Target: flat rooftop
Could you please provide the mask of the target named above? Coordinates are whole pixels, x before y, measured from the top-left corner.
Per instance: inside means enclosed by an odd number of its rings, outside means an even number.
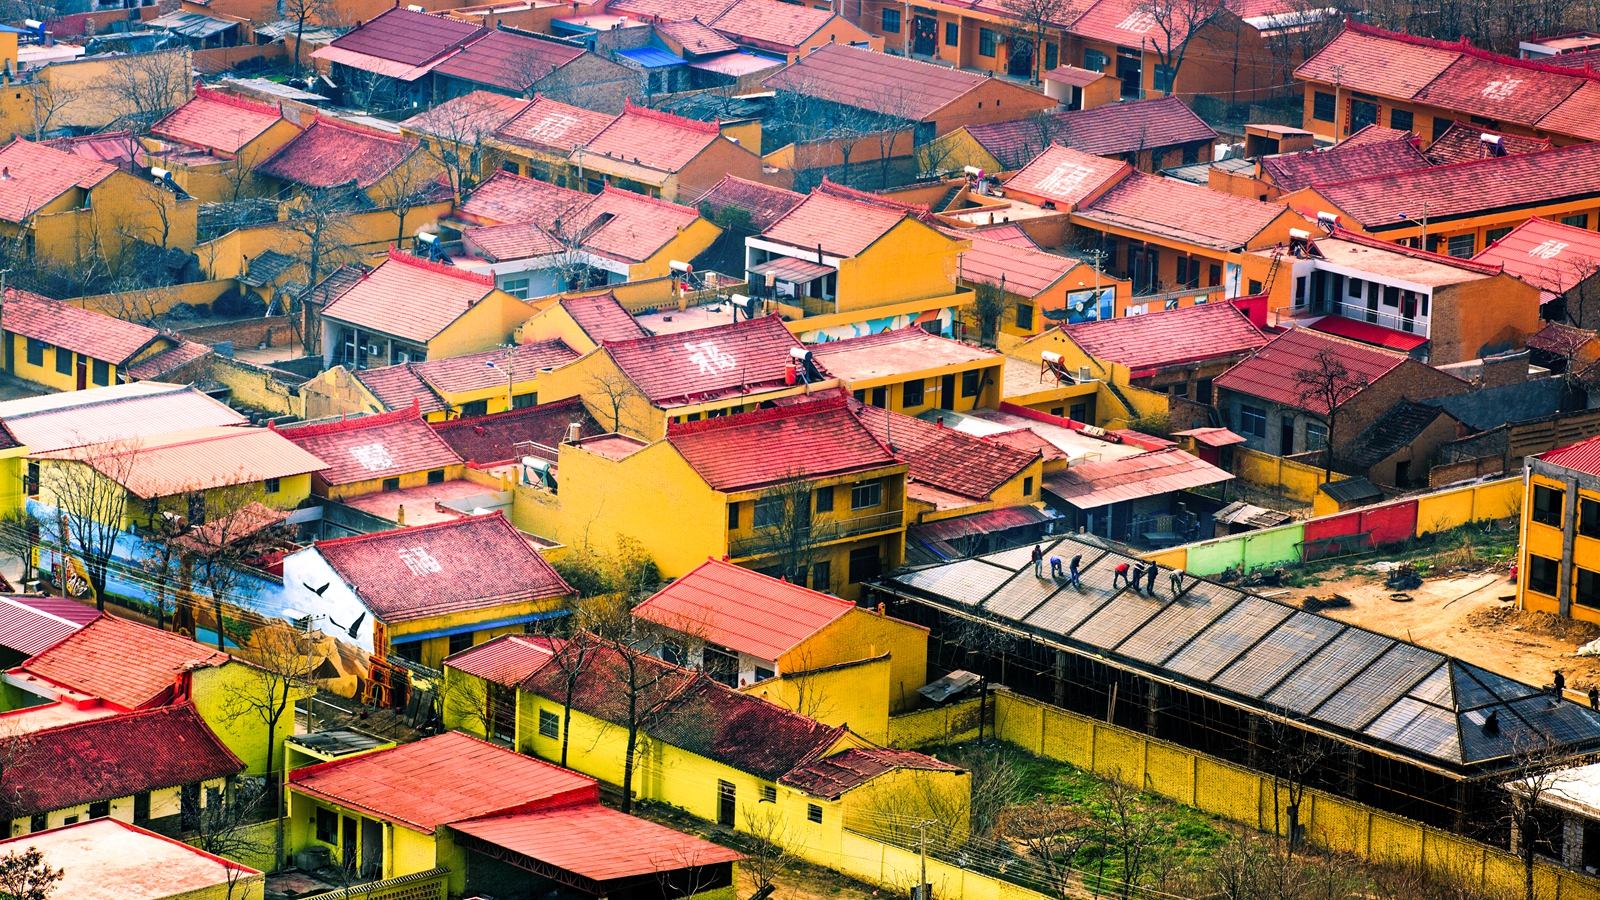
[[[940,213],[941,217],[952,222],[957,221],[976,226],[1013,222],[1045,217],[1066,215],[1065,211],[1045,209],[1018,199],[987,196],[990,205],[965,210]]]
[[[976,362],[1001,362],[999,354],[953,340],[928,334],[917,329],[904,329],[888,341],[887,335],[815,345],[811,349],[826,371],[852,385],[894,378],[928,370]]]
[[[622,434],[608,434],[582,440],[576,445],[588,451],[613,460],[624,459],[645,446],[644,442]]]
[[[1319,238],[1314,243],[1327,262],[1378,275],[1431,287],[1435,287],[1485,279],[1493,276],[1487,274],[1433,259],[1396,252],[1391,252],[1358,243],[1331,238]],[[1258,255],[1270,256],[1270,251],[1255,251]]]
[[[718,325],[727,325],[733,322],[733,305],[726,301],[722,303],[693,306],[685,310],[667,309],[634,317],[637,323],[653,335],[670,334],[696,330]]]
[[[72,900],[156,900],[226,890],[231,872],[244,872],[234,885],[241,896],[247,895],[247,882],[264,878],[260,872],[108,817],[56,829],[30,834],[0,842],[0,855],[36,847],[50,866],[64,870],[64,877],[55,886],[55,896]]]
[[[399,507],[404,506],[406,527],[430,524],[461,518],[479,508],[489,512],[504,507],[493,487],[465,480],[451,480],[436,484],[365,495],[340,501],[348,506],[393,521],[398,521]],[[483,502],[468,504],[463,502],[480,498]],[[439,509],[440,504],[452,507],[449,511]]]
[[[103,705],[81,707],[68,703],[50,702],[35,706],[26,707],[0,715],[0,733],[9,736],[34,732],[69,724],[73,724],[118,714],[113,708]]]
[[[1114,460],[1147,452],[1144,448],[1100,439],[1071,428],[998,410],[983,409],[970,412],[955,413],[941,410],[946,426],[973,435],[986,436],[1024,429],[1030,430],[1060,450],[1068,457],[1070,465],[1097,460]]]

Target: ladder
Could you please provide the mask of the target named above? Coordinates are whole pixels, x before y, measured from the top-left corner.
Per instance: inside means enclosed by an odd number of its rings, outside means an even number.
[[[1280,242],[1273,248],[1269,270],[1263,284],[1261,293],[1270,295],[1275,278],[1278,272],[1285,249],[1284,245]]]

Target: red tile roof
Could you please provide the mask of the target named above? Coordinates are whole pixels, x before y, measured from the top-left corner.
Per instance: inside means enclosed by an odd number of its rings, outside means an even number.
[[[847,475],[896,465],[897,458],[852,411],[843,396],[670,426],[667,440],[712,489],[728,493],[756,490],[798,478],[811,479]]]
[[[151,126],[151,133],[158,137],[227,154],[233,154],[277,123],[282,117],[278,106],[258,102],[198,86],[195,96]]]
[[[1547,150],[1553,146],[1549,140],[1532,138],[1502,133],[1485,128],[1455,121],[1437,138],[1429,146],[1423,154],[1434,165],[1447,165],[1490,157],[1488,147],[1481,139],[1484,134],[1499,136],[1504,155],[1516,155]],[[1364,174],[1380,174],[1374,172]]]
[[[1557,322],[1547,322],[1541,330],[1527,338],[1526,347],[1532,350],[1539,350],[1562,356],[1571,355],[1589,342],[1597,339],[1597,335],[1594,331],[1578,328]]]
[[[1218,134],[1177,97],[1108,104],[1084,110],[1054,112],[1041,117],[967,126],[967,133],[993,156],[1009,167],[1023,164],[1049,144],[1056,143],[1096,156],[1109,156],[1195,142],[1215,140]]]
[[[1415,101],[1450,110],[1464,110],[1487,119],[1533,126],[1583,84],[1583,78],[1542,70],[1520,70],[1501,61],[1472,55],[1464,55],[1414,96]]]
[[[496,133],[497,137],[518,145],[552,149],[567,152],[586,145],[618,117],[565,104],[543,97],[536,97],[532,104],[501,127]]]
[[[1290,192],[1317,184],[1333,183],[1371,175],[1390,174],[1428,168],[1434,164],[1408,139],[1379,143],[1343,144],[1324,150],[1312,150],[1266,157],[1259,160],[1262,172],[1283,191]]]
[[[815,252],[819,244],[825,254],[843,258],[853,257],[864,251],[908,216],[905,211],[819,191],[814,191],[760,234],[760,238]]]
[[[1404,353],[1408,353],[1428,342],[1427,337],[1339,316],[1326,316],[1319,319],[1310,326],[1315,331],[1365,343]]]
[[[1316,355],[1323,350],[1331,351],[1354,377],[1364,377],[1370,385],[1396,369],[1408,359],[1405,355],[1327,336],[1310,329],[1292,328],[1269,342],[1251,358],[1239,363],[1214,380],[1214,386],[1261,398],[1292,408],[1303,409],[1321,415],[1328,411],[1321,401],[1313,397],[1301,398],[1301,386],[1296,382],[1296,373],[1316,366]]]
[[[1108,77],[1104,72],[1081,68],[1069,65],[1063,65],[1043,73],[1041,77],[1045,80],[1077,87],[1085,87],[1103,78]]]
[[[585,249],[629,264],[647,261],[700,217],[696,209],[612,187],[608,184],[593,201],[571,217],[580,223],[577,233],[585,235],[581,245]]]
[[[0,646],[33,656],[73,633],[100,614],[94,609],[67,598],[31,597],[6,597],[0,597]]]
[[[1383,143],[1399,140],[1410,140],[1415,136],[1412,131],[1384,127],[1374,124],[1364,126],[1336,145],[1346,147],[1360,146],[1364,144]]]
[[[495,290],[493,278],[430,262],[401,251],[391,250],[386,260],[323,309],[324,317],[419,343],[430,341]]]
[[[1007,292],[1023,297],[1035,297],[1043,293],[1079,264],[1078,260],[1043,251],[1035,246],[1024,246],[989,238],[985,232],[968,230],[940,229],[948,235],[960,239],[970,239],[971,247],[961,257],[961,276],[963,280],[999,285],[1003,277]]]
[[[4,768],[0,788],[6,792],[8,815],[22,817],[187,785],[240,773],[246,766],[215,735],[190,702],[179,705],[109,716],[52,728],[0,741],[0,748],[17,743],[18,749]]]
[[[574,397],[517,410],[432,424],[436,432],[460,456],[469,463],[484,467],[518,460],[525,456],[535,456],[554,462],[557,456],[556,449],[567,437],[570,424],[578,424],[580,436],[595,436],[603,430],[578,397]]]
[[[317,476],[329,485],[343,485],[458,465],[463,461],[431,430],[414,407],[360,418],[280,429],[282,435],[330,465]]]
[[[1090,221],[1121,226],[1217,249],[1232,250],[1243,247],[1287,210],[1284,206],[1226,194],[1181,181],[1134,172],[1097,198],[1074,213]]]
[[[660,710],[643,729],[652,739],[771,781],[829,750],[849,733],[845,727],[831,727],[754,696],[746,695],[709,679],[701,672],[675,667],[651,656],[637,660],[646,673],[639,703],[648,708]],[[615,724],[627,721],[628,698],[622,690],[624,660],[611,646],[600,643],[579,675],[572,706],[583,713]],[[545,667],[526,679],[522,689],[549,698],[565,698],[566,683],[558,665]]]
[[[655,406],[667,406],[746,394],[753,390],[776,387],[785,384],[786,368],[791,361],[790,349],[802,346],[777,315],[715,326],[688,332],[606,343],[605,350],[623,372]]]
[[[562,641],[557,638],[507,634],[449,656],[445,661],[446,666],[497,684],[515,686],[552,660]]]
[[[362,190],[372,186],[400,165],[417,147],[417,143],[394,135],[326,117],[316,116],[308,127],[255,167],[256,173],[317,189],[353,184]]]
[[[854,603],[718,560],[707,560],[634,608],[635,617],[771,663],[855,608]]]
[[[481,27],[446,16],[429,14],[395,6],[334,40],[331,45],[339,49],[415,67],[429,63],[487,32]]]
[[[1533,207],[1577,196],[1600,193],[1600,144],[1580,144],[1542,152],[1472,161],[1401,174],[1376,176],[1316,187],[1318,193],[1369,230],[1414,227],[1399,216],[1417,217],[1426,203],[1431,222],[1488,211]]]
[[[58,150],[18,138],[0,150],[0,220],[19,223],[40,209],[74,188],[91,189],[117,171],[117,166]]]
[[[699,20],[691,18],[682,21],[658,23],[655,27],[657,33],[666,37],[683,47],[686,53],[702,56],[738,51],[738,45]]]
[[[1399,46],[1391,33],[1347,23],[1343,31],[1296,70],[1295,78],[1331,84],[1336,82],[1346,89],[1366,92],[1397,99],[1411,99],[1461,57],[1460,49],[1448,49],[1443,45],[1413,43],[1409,46]]]
[[[501,512],[389,531],[316,542],[316,550],[378,620],[391,624],[569,595],[572,590]]]
[[[511,852],[596,882],[654,877],[665,883],[673,877],[659,874],[741,860],[742,853],[594,803],[546,811],[485,818],[453,824],[451,828]]]
[[[1116,362],[1134,371],[1153,370],[1201,361],[1246,355],[1267,343],[1267,338],[1252,324],[1247,316],[1230,303],[1222,302],[1154,312],[1142,316],[1092,321],[1061,326],[1062,333],[1091,355],[1099,359]]]
[[[432,68],[434,73],[473,82],[485,84],[520,93],[587,53],[583,47],[563,41],[496,29]]]
[[[715,141],[723,139],[717,122],[702,122],[635,105],[628,99],[624,112],[591,139],[583,149],[586,156],[591,153],[639,164],[659,171],[671,173],[679,171]]]
[[[120,708],[130,710],[169,703],[179,674],[193,669],[220,666],[232,660],[229,655],[174,634],[114,616],[103,615],[27,661],[12,673],[37,676],[55,685],[95,697]]]
[[[403,364],[371,369],[356,369],[350,373],[388,410],[407,409],[416,404],[421,414],[425,416],[431,413],[447,411],[451,408],[431,387],[418,376],[412,364]]]
[[[650,336],[620,303],[612,292],[608,291],[603,293],[563,298],[557,303],[596,345],[609,341],[626,341]]]
[[[993,442],[931,422],[852,401],[851,407],[871,433],[886,445],[891,439],[897,455],[909,464],[908,479],[976,502],[991,499],[994,493],[1040,458],[1040,451],[1019,449],[1004,443]]]
[[[960,231],[961,236],[976,240],[981,239],[1003,243],[1012,246],[1036,250],[1043,249],[1019,224],[1012,223],[992,226],[986,226]]]
[[[202,426],[143,438],[134,445],[100,444],[41,454],[44,458],[81,460],[127,489],[131,495],[147,500],[224,486],[241,485],[315,472],[325,468],[321,460],[291,443],[272,430],[229,426]]]
[[[538,372],[577,359],[579,354],[558,338],[549,340],[519,344],[513,348],[497,349],[456,357],[440,358],[412,364],[412,368],[421,379],[436,390],[445,394],[506,387],[508,377],[518,382],[534,378]]]
[[[458,207],[458,212],[470,220],[486,225],[517,223],[532,223],[546,229],[554,229],[557,222],[565,219],[576,209],[592,201],[587,194],[499,170],[471,192]]]
[[[1600,140],[1600,82],[1589,80],[1537,123],[1541,130],[1568,135],[1587,141]]]
[[[1148,42],[1153,43],[1171,41],[1171,46],[1179,46],[1188,36],[1188,30],[1184,24],[1187,20],[1182,16],[1170,17],[1171,34],[1164,34],[1154,15],[1147,11],[1134,0],[1099,0],[1092,5],[1067,28],[1067,32],[1080,37],[1128,47],[1142,47]]]
[[[1500,265],[1504,271],[1551,294],[1565,293],[1600,269],[1600,233],[1539,218],[1534,216],[1473,257],[1474,262]]]
[[[510,224],[463,228],[461,232],[464,245],[471,254],[493,263],[497,262],[528,259],[560,253],[567,248],[567,244],[536,224],[530,222]]]
[[[1105,185],[1133,173],[1132,167],[1125,162],[1110,160],[1058,145],[1052,145],[1006,181],[1006,189],[1053,201],[1064,211],[1081,203]]]
[[[42,145],[92,160],[127,168],[131,165],[132,155],[130,144],[133,140],[130,131],[115,132],[66,137],[41,141]]]
[[[927,771],[964,772],[960,767],[940,761],[919,752],[878,747],[847,749],[837,754],[816,759],[784,775],[779,782],[815,797],[837,800],[847,792],[870,782],[883,774],[902,768]]]
[[[791,91],[804,95],[913,121],[923,121],[986,82],[985,77],[967,71],[831,42],[763,81],[766,89]],[[1034,94],[1025,88],[1013,86],[1019,94]]]
[[[1204,427],[1183,431],[1173,432],[1173,436],[1185,436],[1193,438],[1199,444],[1210,447],[1224,447],[1246,442],[1246,438],[1222,427]]]
[[[1046,477],[1043,485],[1050,493],[1080,509],[1093,509],[1113,503],[1135,500],[1232,480],[1234,476],[1179,449],[1164,449],[1108,461],[1080,463]]]
[[[411,743],[294,770],[288,775],[291,789],[349,808],[358,809],[410,829],[432,835],[439,826],[495,814],[586,805],[599,802],[596,780],[459,732],[448,732]]]
[[[710,23],[715,30],[740,43],[764,49],[787,53],[803,50],[806,42],[835,17],[830,8],[818,9],[803,5],[784,3],[779,0],[737,0],[728,10]]]
[[[648,21],[678,21],[689,18],[696,18],[703,22],[710,22],[732,5],[733,0],[611,0],[606,6],[607,13],[626,13]]]
[[[750,216],[751,224],[757,232],[763,231],[805,199],[806,195],[780,188],[728,175],[690,204],[697,208],[704,204],[709,204],[714,212],[730,207],[742,210]]]
[[[4,330],[122,367],[130,359],[162,335],[157,330],[17,289],[9,288],[5,290]]]
[[[469,144],[494,133],[535,102],[488,91],[479,90],[453,98],[429,110],[401,122],[402,128],[442,137],[448,140],[460,139]]]
[[[212,348],[206,345],[189,341],[181,341],[178,345],[159,352],[127,367],[127,375],[134,380],[159,380],[180,368],[212,354]]]

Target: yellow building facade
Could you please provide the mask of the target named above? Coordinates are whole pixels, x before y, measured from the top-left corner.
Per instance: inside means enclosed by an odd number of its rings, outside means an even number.
[[[1526,459],[1521,510],[1521,542],[1516,594],[1521,608],[1600,624],[1600,465],[1596,465],[1593,454],[1600,441],[1592,439]]]

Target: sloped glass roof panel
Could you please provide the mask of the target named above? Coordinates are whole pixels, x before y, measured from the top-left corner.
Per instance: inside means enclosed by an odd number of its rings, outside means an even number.
[[[1408,696],[1393,704],[1365,730],[1366,734],[1395,746],[1406,748],[1430,757],[1458,762],[1462,759],[1456,717],[1448,710],[1425,703]]]
[[[909,587],[935,594],[968,606],[977,604],[1015,574],[1009,570],[988,564],[977,559],[970,559],[920,570],[896,577],[894,580]]]
[[[1294,612],[1291,608],[1254,596],[1246,596],[1226,613],[1219,617],[1166,662],[1167,667],[1178,673],[1203,681],[1208,681],[1246,650]]]
[[[1394,643],[1386,652],[1363,671],[1359,678],[1351,681],[1312,713],[1320,720],[1354,730],[1360,730],[1408,692],[1428,674],[1445,661],[1441,655],[1409,644]]]
[[[1302,714],[1312,711],[1394,643],[1392,638],[1356,629],[1347,629],[1331,641],[1269,693],[1265,699],[1268,703]]]
[[[1409,692],[1408,696],[1424,702],[1447,708],[1453,707],[1449,665],[1441,665]]]
[[[1295,667],[1302,664],[1345,627],[1340,623],[1305,612],[1295,612],[1292,616],[1267,635],[1251,650],[1213,679],[1215,685],[1252,697],[1258,697],[1270,689]]]
[[[1190,640],[1208,624],[1228,611],[1242,596],[1236,591],[1213,592],[1209,591],[1197,593],[1191,590],[1170,605],[1153,619],[1140,628],[1117,649],[1118,654],[1147,663],[1159,664]]]

